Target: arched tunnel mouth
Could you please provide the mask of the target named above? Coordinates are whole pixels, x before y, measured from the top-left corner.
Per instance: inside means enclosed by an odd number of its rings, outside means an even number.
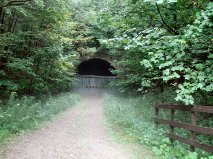
[[[110,71],[115,70],[115,68],[107,61],[102,59],[96,58],[91,58],[93,59],[86,60],[79,64],[79,65],[77,69],[78,76],[79,75],[83,75],[100,76],[117,76]]]

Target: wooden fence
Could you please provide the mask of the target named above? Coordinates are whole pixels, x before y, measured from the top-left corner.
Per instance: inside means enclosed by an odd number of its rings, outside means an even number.
[[[213,153],[213,147],[205,144],[199,143],[201,142],[196,141],[196,133],[206,134],[212,136],[213,136],[213,128],[205,127],[201,127],[196,125],[197,113],[213,113],[213,106],[192,106],[174,105],[156,105],[155,108],[155,115],[154,120],[158,127],[158,124],[162,124],[169,125],[170,127],[170,133],[167,134],[167,136],[172,140],[170,141],[177,140],[183,143],[190,145],[190,147],[191,151],[195,151],[195,147],[202,149],[208,152]],[[182,111],[186,111],[191,113],[191,124],[180,122],[175,121],[175,111],[177,110]],[[179,136],[174,133],[174,128],[180,128],[188,130],[191,132],[191,139],[189,139]],[[159,109],[166,109],[170,110],[170,120],[160,118],[159,115]]]

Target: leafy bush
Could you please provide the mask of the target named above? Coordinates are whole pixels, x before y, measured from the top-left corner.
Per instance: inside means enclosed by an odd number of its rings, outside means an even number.
[[[151,147],[153,152],[161,159],[198,159],[196,158],[208,159],[213,158],[209,154],[201,150],[197,149],[197,151],[193,153],[189,151],[189,146],[176,141],[172,143],[170,141],[165,135],[169,127],[163,126],[159,126],[157,130],[153,121],[154,113],[153,106],[157,103],[161,103],[167,96],[168,100],[170,95],[171,97],[171,92],[166,92],[159,95],[156,93],[152,93],[146,94],[141,97],[132,98],[134,97],[124,98],[114,97],[107,95],[104,100],[104,108],[105,114],[107,118],[107,121],[112,128],[120,128],[127,134],[137,139],[139,143],[147,145]],[[176,120],[183,120],[187,121],[187,114],[183,114],[182,112],[177,112],[176,117],[175,115]],[[205,142],[209,144],[213,140],[203,135],[202,138],[202,142]],[[187,137],[188,133],[180,129],[175,131],[177,133]],[[167,117],[169,112],[162,111],[161,116]]]
[[[5,105],[0,105],[0,142],[2,142],[6,140],[27,130],[29,130],[37,127],[42,123],[51,119],[56,115],[70,107],[75,104],[76,104],[79,99],[79,96],[69,93],[65,94],[62,94],[56,97],[50,97],[44,101],[37,101],[32,97],[28,97],[26,96],[20,99],[15,99],[15,94],[12,94],[7,104]]]
[[[176,90],[176,101],[182,102],[187,105],[191,105],[195,103],[195,99],[194,94],[199,93],[203,95],[205,99],[204,104],[212,104],[213,79],[212,68],[213,64],[212,61],[212,32],[213,2],[208,2],[200,1],[202,7],[199,9],[194,6],[192,1],[170,1],[167,5],[167,1],[150,0],[142,1],[135,0],[136,5],[130,3],[117,11],[115,15],[111,14],[112,18],[108,18],[112,23],[107,27],[116,28],[112,39],[107,37],[100,42],[104,47],[109,48],[113,57],[117,59],[114,63],[116,66],[123,69],[116,72],[122,79],[116,83],[122,92],[129,90],[127,89],[136,90],[142,92],[159,87],[173,86]],[[156,10],[161,11],[168,7],[172,10],[166,10],[163,15],[167,23],[171,22],[169,26],[174,26],[172,35],[171,30],[164,26],[159,25],[154,19],[161,21],[157,15]],[[186,17],[192,17],[186,23],[182,21]],[[150,14],[152,16],[151,24],[145,25],[150,22]],[[146,2],[155,2],[154,6]],[[146,15],[149,15],[149,16],[146,22]],[[186,11],[188,7],[191,11]],[[123,13],[126,8],[127,13]],[[140,11],[145,10],[145,14]],[[171,15],[176,15],[171,19]],[[181,20],[176,20],[178,16]],[[175,10],[174,14],[170,12]],[[179,10],[179,14],[175,11]]]

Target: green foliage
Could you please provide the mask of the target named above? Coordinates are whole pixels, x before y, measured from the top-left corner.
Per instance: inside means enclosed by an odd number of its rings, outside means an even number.
[[[200,93],[204,95],[204,104],[212,104],[210,100],[212,96],[206,94],[211,94],[212,90],[213,76],[212,68],[213,64],[212,53],[212,29],[213,3],[199,2],[196,4],[205,8],[196,13],[194,12],[189,12],[189,16],[193,17],[194,22],[188,19],[184,24],[180,21],[176,21],[178,17],[187,16],[184,10],[185,5],[189,5],[188,2],[170,1],[148,1],[151,2],[157,3],[157,10],[155,11],[150,8],[154,4],[137,1],[138,5],[141,4],[148,10],[148,14],[153,18],[161,19],[165,25],[161,26],[155,20],[151,20],[154,26],[147,26],[149,22],[145,20],[143,24],[140,24],[140,20],[134,16],[139,13],[128,11],[131,13],[129,18],[125,17],[123,19],[121,12],[115,17],[122,21],[117,25],[111,22],[109,25],[116,27],[113,38],[101,40],[102,46],[110,49],[113,57],[118,59],[117,65],[123,69],[118,73],[122,79],[117,85],[123,90],[131,88],[132,89],[138,89],[138,91],[144,92],[149,89],[153,89],[157,87],[163,87],[168,86],[175,87],[177,95],[175,99],[182,102],[187,105],[196,104],[194,97],[195,93]],[[176,12],[172,15],[174,19],[170,21],[170,15],[167,16],[168,20],[162,17],[162,13],[158,10],[169,7],[172,10],[179,10],[180,13]],[[160,17],[155,17],[152,14],[156,12],[157,11]],[[144,19],[149,18],[143,13],[141,13]],[[116,18],[109,19],[114,22]],[[137,9],[141,7],[133,5]],[[130,24],[130,19],[132,20]]]
[[[73,84],[75,76],[75,65],[78,60],[78,52],[75,51],[73,40],[76,36],[72,32],[76,26],[75,21],[70,19],[72,11],[74,12],[71,7],[69,1],[65,1],[61,2],[56,0],[50,1],[37,0],[31,1],[6,1],[0,2],[0,64],[1,75],[0,84],[0,93],[2,98],[9,97],[11,92],[16,91],[19,95],[28,94],[37,94],[55,92],[69,89]]]
[[[173,158],[178,159],[195,159],[202,158],[211,159],[212,157],[211,155],[196,148],[196,152],[191,153],[188,146],[176,141],[172,144],[168,138],[165,135],[169,127],[159,126],[157,130],[153,121],[154,114],[154,110],[153,106],[158,103],[167,102],[173,103],[176,101],[168,101],[172,96],[174,97],[175,95],[172,90],[162,93],[164,94],[158,93],[160,92],[148,93],[141,97],[129,97],[125,98],[119,97],[105,96],[104,101],[104,112],[107,119],[107,123],[111,126],[109,127],[116,130],[120,129],[126,133],[129,136],[137,140],[140,144],[149,146],[159,159],[169,159]],[[175,116],[175,120],[179,121],[183,121],[187,122],[188,118],[188,114],[183,114],[183,112],[177,112]],[[202,138],[201,142],[211,145],[212,138],[204,135]],[[177,134],[182,135],[180,136],[190,137],[190,134],[187,134],[184,130],[178,129],[180,130],[175,130]],[[169,118],[169,112],[165,111],[161,111],[160,114],[164,119]],[[202,114],[197,121],[204,121]],[[210,119],[205,121],[207,124]],[[198,139],[202,136],[198,135]],[[213,125],[207,125],[212,127]]]
[[[79,101],[79,96],[70,93],[58,95],[57,97],[50,97],[44,101],[38,101],[33,98],[34,97],[29,97],[25,96],[20,99],[15,98],[16,94],[14,92],[10,97],[7,104],[5,105],[0,105],[0,142],[2,142],[27,130],[30,130],[36,128],[44,122],[53,119],[53,117],[64,111],[69,108],[75,104]]]

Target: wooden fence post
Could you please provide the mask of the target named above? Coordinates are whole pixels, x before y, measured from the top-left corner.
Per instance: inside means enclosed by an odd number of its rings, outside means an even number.
[[[191,113],[191,124],[192,126],[196,126],[196,114],[193,110]],[[196,135],[195,131],[191,131],[191,140],[195,141],[196,137]],[[190,149],[191,151],[195,151],[195,147],[194,146],[190,146]]]
[[[155,108],[155,117],[157,117],[158,119],[159,115],[159,109],[157,108]],[[156,128],[158,128],[158,122],[156,122]]]
[[[170,114],[170,122],[174,122],[174,118],[175,110],[173,109],[171,109]],[[174,126],[170,126],[170,133],[173,134],[174,134]],[[173,143],[174,140],[170,138],[171,143]]]

